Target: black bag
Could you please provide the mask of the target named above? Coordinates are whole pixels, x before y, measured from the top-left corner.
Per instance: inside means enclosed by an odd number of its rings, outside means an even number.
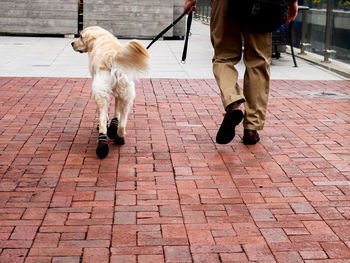
[[[257,31],[262,32],[273,32],[286,22],[287,15],[288,9],[288,0],[228,0],[228,10],[227,15],[231,20],[240,24],[251,26],[253,28]]]

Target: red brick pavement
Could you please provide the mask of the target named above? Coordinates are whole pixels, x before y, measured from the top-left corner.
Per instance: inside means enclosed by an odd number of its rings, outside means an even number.
[[[18,78],[0,78],[0,262],[51,263],[106,262],[117,263],[206,262],[210,263],[229,262],[271,262],[343,263],[350,262],[350,81],[272,81],[270,101],[266,126],[261,133],[261,142],[254,146],[246,146],[241,143],[242,127],[238,127],[236,139],[228,145],[218,145],[213,142],[222,117],[222,106],[213,80],[143,80],[137,84],[137,98],[129,120],[125,146],[119,147],[110,144],[110,155],[104,160],[96,159],[95,152],[97,133],[96,107],[90,96],[90,79]]]

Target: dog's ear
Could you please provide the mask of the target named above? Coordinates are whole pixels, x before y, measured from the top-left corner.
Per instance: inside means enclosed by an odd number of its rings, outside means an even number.
[[[84,30],[83,32],[82,30],[81,36],[84,41],[89,41],[91,37],[91,32],[88,32],[91,30]]]
[[[82,31],[81,35],[83,42],[86,47],[86,48],[89,53],[92,49],[94,43],[96,39],[95,35],[93,33],[91,30],[87,29],[87,30]]]

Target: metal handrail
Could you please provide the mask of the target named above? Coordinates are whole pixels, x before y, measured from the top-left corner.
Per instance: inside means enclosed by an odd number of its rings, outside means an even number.
[[[197,19],[201,21],[206,24],[210,23],[210,13],[211,9],[210,4],[210,0],[200,0],[198,1],[197,2],[197,9],[195,13],[195,19]]]

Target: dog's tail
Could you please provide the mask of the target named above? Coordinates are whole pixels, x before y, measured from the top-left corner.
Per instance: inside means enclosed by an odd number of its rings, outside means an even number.
[[[147,71],[149,69],[148,60],[150,56],[149,55],[148,51],[140,41],[136,40],[132,40],[126,44],[127,45],[122,46],[116,55],[115,60],[117,68],[121,68],[122,70],[127,72],[131,74],[132,78],[136,78]]]

